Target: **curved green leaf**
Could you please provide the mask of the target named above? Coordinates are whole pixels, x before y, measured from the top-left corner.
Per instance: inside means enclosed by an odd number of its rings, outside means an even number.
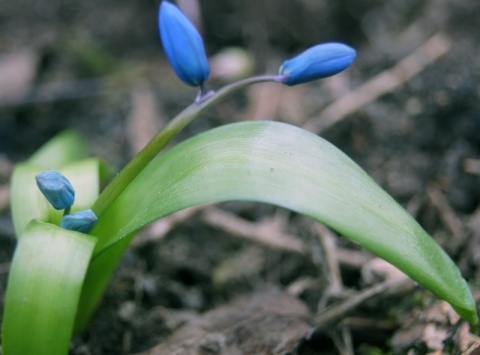
[[[12,263],[6,292],[3,329],[3,350],[6,355],[23,355],[27,354],[48,355],[62,355],[67,354],[73,330],[80,294],[85,276],[97,238],[87,235],[66,230],[56,226],[38,221],[33,221],[26,226],[23,236],[19,240]]]
[[[46,143],[31,156],[28,162],[34,165],[47,169],[57,169],[67,164],[86,158],[88,153],[87,146],[82,136],[73,131],[64,131],[51,139]]]
[[[36,183],[35,176],[40,173],[43,169],[39,167],[26,163],[21,163],[16,165],[13,171],[11,179],[11,207],[13,223],[17,239],[21,236],[24,229],[29,222],[35,218],[44,221],[49,221],[50,208],[48,202],[41,193]]]
[[[422,285],[450,303],[461,316],[473,323],[477,322],[477,314],[472,296],[458,269],[447,255],[428,235],[409,214],[386,193],[357,165],[334,146],[317,136],[295,127],[275,122],[245,122],[215,129],[188,140],[170,150],[149,165],[123,192],[100,219],[91,234],[110,237],[100,239],[95,250],[97,254],[142,226],[158,218],[187,207],[209,202],[233,200],[248,200],[265,202],[285,207],[311,217],[324,223],[390,262]]]
[[[111,278],[111,277],[128,246],[135,234],[133,233],[118,241],[105,252],[99,255],[91,261],[89,266],[80,298],[75,326],[75,332],[78,333],[86,330],[91,319]]]

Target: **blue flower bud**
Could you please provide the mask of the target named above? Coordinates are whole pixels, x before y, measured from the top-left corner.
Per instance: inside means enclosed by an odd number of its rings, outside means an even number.
[[[356,56],[356,51],[352,48],[344,44],[338,43],[325,43],[310,48],[294,58],[284,62],[279,71],[278,81],[290,86],[328,77],[338,73],[346,69],[353,61]]]
[[[161,38],[164,49],[170,63],[179,78],[187,84],[193,86],[200,86],[206,81],[209,75],[210,71],[202,40],[196,28],[189,20],[176,6],[169,2],[163,1],[160,7],[158,20]]]
[[[46,170],[36,176],[36,181],[40,190],[55,209],[59,210],[69,208],[73,204],[75,195],[75,190],[67,178],[60,173],[54,170]]]
[[[89,209],[69,215],[65,215],[62,219],[60,223],[60,227],[70,230],[79,232],[84,233],[88,233],[93,227],[97,221],[97,217],[91,209]]]

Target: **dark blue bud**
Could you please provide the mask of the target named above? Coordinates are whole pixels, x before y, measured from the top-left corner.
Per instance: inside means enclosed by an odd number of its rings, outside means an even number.
[[[60,210],[68,208],[73,204],[75,195],[75,190],[67,178],[60,173],[54,170],[46,170],[36,176],[36,181],[39,188],[42,193],[55,209]]]
[[[278,81],[290,86],[328,77],[336,74],[346,69],[352,63],[356,56],[356,51],[352,48],[344,44],[338,43],[325,43],[310,48],[299,55],[291,59],[284,62],[279,71]]]
[[[176,6],[164,0],[161,4],[159,12],[159,28],[163,47],[169,61],[179,78],[187,84],[193,86],[200,86],[207,80],[210,70],[204,48],[203,41],[194,25],[188,19]]]
[[[65,215],[62,219],[60,223],[60,227],[70,230],[79,232],[84,233],[88,233],[93,227],[97,221],[97,217],[91,209],[89,209],[68,215]]]

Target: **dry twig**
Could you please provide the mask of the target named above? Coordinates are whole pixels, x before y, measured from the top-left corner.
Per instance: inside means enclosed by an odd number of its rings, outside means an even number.
[[[148,243],[156,242],[164,238],[168,232],[169,232],[177,225],[183,222],[191,217],[196,213],[206,207],[204,206],[195,206],[183,210],[168,216],[162,218],[156,221],[151,224],[143,231],[138,234],[133,240],[131,244],[134,247],[140,247]]]
[[[315,324],[320,328],[326,327],[333,322],[335,322],[344,317],[360,305],[376,296],[383,294],[389,294],[393,293],[400,294],[408,292],[413,289],[414,285],[415,285],[413,281],[407,278],[403,278],[399,279],[393,279],[373,286],[358,292],[350,297],[348,299],[330,307],[323,312],[319,313],[315,318]]]
[[[140,84],[133,89],[132,94],[132,110],[130,114],[127,118],[127,126],[126,130],[130,146],[132,156],[136,154],[152,139],[156,132],[158,132],[160,124],[158,119],[157,104],[154,94],[151,89],[147,84]]]
[[[204,212],[203,220],[210,225],[220,228],[236,236],[265,245],[272,248],[280,250],[284,250],[303,254],[306,249],[304,243],[299,240],[296,236],[284,233],[276,228],[271,228],[276,226],[271,219],[258,223],[254,223],[247,221],[232,214],[221,210],[217,208],[211,208]]]
[[[353,91],[335,101],[322,110],[318,116],[311,118],[303,124],[303,128],[313,132],[319,133],[330,127],[367,104],[392,91],[400,87],[435,61],[449,51],[451,47],[451,41],[444,33],[438,33],[431,38],[407,57],[401,61],[394,67],[384,71],[360,86]]]
[[[329,273],[329,293],[333,294],[337,294],[341,292],[343,288],[343,284],[336,249],[335,240],[333,235],[331,231],[325,226],[318,223],[314,226],[317,232],[324,251],[327,266]]]
[[[429,198],[431,202],[438,210],[441,218],[443,222],[450,232],[457,238],[463,236],[463,224],[457,216],[454,211],[449,204],[445,197],[440,191],[440,190],[430,185],[427,189],[427,193]]]
[[[479,175],[480,177],[480,159],[474,159],[468,158],[463,161],[463,168],[465,172],[474,175]]]

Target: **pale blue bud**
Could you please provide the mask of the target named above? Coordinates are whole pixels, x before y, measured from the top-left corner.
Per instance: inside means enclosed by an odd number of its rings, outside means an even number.
[[[310,48],[299,55],[291,59],[284,62],[279,71],[278,81],[290,86],[328,77],[336,74],[346,69],[352,63],[356,56],[356,51],[352,48],[344,44],[338,43],[325,43]]]
[[[42,193],[55,209],[60,210],[68,208],[73,204],[75,195],[75,190],[67,178],[60,173],[54,170],[46,170],[36,176],[36,181],[39,188]]]
[[[167,1],[163,1],[160,7],[158,20],[160,33],[163,47],[169,61],[179,78],[187,84],[193,86],[200,86],[206,81],[210,73],[210,69],[205,52],[202,39],[196,28],[182,12],[174,5]]]
[[[86,209],[88,210],[81,211],[73,214],[65,215],[62,219],[60,223],[60,227],[70,230],[79,232],[84,233],[88,233],[93,227],[97,221],[97,217],[91,209]]]

